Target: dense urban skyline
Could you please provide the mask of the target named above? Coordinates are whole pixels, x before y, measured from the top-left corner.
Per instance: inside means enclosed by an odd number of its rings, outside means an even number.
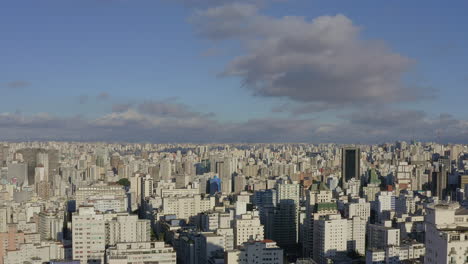
[[[464,12],[468,7],[466,2],[412,1],[360,2],[291,0],[287,1],[224,1],[196,0],[164,1],[131,0],[35,1],[5,1],[0,4],[0,72],[0,89],[2,100],[0,107],[0,140],[17,141],[30,140],[119,141],[144,142],[305,142],[374,143],[412,140],[462,143],[468,141],[468,118],[462,109],[468,94],[465,68],[468,42],[464,27],[468,22]]]
[[[0,143],[0,264],[123,264],[146,263],[175,264],[373,264],[396,263],[420,264],[465,263],[468,249],[468,145],[396,141],[398,142],[376,145],[296,144],[146,144],[63,142],[34,142]]]

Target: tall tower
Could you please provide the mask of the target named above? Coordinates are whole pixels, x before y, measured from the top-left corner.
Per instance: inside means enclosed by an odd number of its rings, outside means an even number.
[[[360,149],[356,147],[346,147],[342,148],[342,186],[344,189],[346,182],[353,178],[358,179],[360,179],[360,160],[361,156]]]

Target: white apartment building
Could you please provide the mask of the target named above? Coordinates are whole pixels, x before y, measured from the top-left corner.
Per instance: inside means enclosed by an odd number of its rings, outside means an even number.
[[[326,263],[326,259],[335,257],[340,254],[346,254],[347,250],[348,223],[348,219],[342,219],[338,213],[337,215],[328,215],[320,217],[318,220],[314,221],[314,234],[313,255],[314,259],[317,263],[322,264]]]
[[[97,197],[101,196],[105,197],[108,196],[112,196],[117,197],[114,199],[126,198],[125,191],[121,185],[113,184],[95,184],[91,186],[78,187],[75,193],[75,197],[77,206],[84,205],[90,197]]]
[[[424,261],[425,264],[466,263],[468,262],[468,209],[460,207],[459,203],[444,203],[442,204],[433,204],[428,206],[425,220],[426,228],[426,253]]]
[[[120,242],[143,242],[151,240],[151,233],[150,220],[144,219],[138,219],[137,215],[120,214],[114,219],[106,223],[107,235],[107,245],[114,245]]]
[[[370,215],[370,203],[365,201],[365,199],[361,198],[350,202],[350,203],[345,204],[345,214],[347,218],[353,218],[354,216],[358,216],[363,219],[367,221],[369,219]]]
[[[258,264],[283,264],[283,249],[277,246],[275,242],[271,240],[265,240],[261,241],[257,241],[245,243],[239,249],[225,252],[225,264],[249,264],[253,263]]]
[[[7,251],[4,257],[4,264],[25,264],[23,263],[41,264],[45,262],[56,259],[65,259],[65,250],[63,244],[59,242],[46,242],[44,241],[39,244],[28,243],[20,244],[18,250]]]
[[[235,219],[234,224],[235,246],[239,246],[246,242],[250,240],[264,240],[264,226],[260,223],[260,219],[257,211],[253,211],[246,214],[242,214],[240,218]]]
[[[225,242],[224,249],[226,250],[230,250],[234,249],[234,229],[230,228],[219,228],[216,230],[216,234],[224,237],[224,244]]]
[[[217,230],[219,226],[219,213],[217,212],[205,212],[200,215],[201,227],[202,231],[208,232]]]
[[[96,263],[100,264],[104,263],[104,256],[106,243],[105,220],[103,214],[96,214],[94,207],[79,207],[78,212],[73,214],[72,219],[72,234],[73,238],[72,245],[72,253],[73,259],[78,260],[83,264],[88,263]]]
[[[114,246],[107,248],[106,254],[107,264],[142,264],[147,263],[170,264],[176,264],[176,254],[175,249],[171,247],[164,244],[164,242],[128,242],[126,243],[118,243]]]
[[[356,252],[361,255],[365,255],[365,244],[366,228],[367,220],[362,218],[359,216],[355,216],[348,220],[347,225],[348,232],[347,237],[347,252]]]
[[[164,197],[162,203],[162,208],[163,214],[167,215],[171,214],[176,215],[176,218],[188,220],[191,217],[203,212],[210,211],[214,209],[215,205],[215,197],[210,197],[202,198],[201,195],[196,195],[192,196],[172,196]]]
[[[366,255],[366,264],[398,264],[404,261],[418,260],[424,256],[426,249],[423,243],[411,243],[413,244],[398,246],[390,246],[383,249],[371,249],[367,250]]]

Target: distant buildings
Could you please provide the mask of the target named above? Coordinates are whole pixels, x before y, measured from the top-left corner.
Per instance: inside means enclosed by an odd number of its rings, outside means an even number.
[[[99,263],[128,264],[132,263],[203,264],[250,263],[368,263],[466,263],[468,205],[468,146],[431,143],[404,142],[346,147],[336,144],[144,144],[38,142],[0,143],[0,264],[36,264],[47,262],[60,264]]]

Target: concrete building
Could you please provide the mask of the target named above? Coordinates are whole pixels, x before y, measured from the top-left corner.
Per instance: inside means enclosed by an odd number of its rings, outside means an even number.
[[[191,195],[189,196],[167,196],[162,199],[162,212],[167,215],[176,215],[176,218],[189,220],[189,218],[203,212],[210,211],[215,207],[215,197],[206,197],[204,198],[200,195]]]
[[[351,178],[360,179],[360,164],[361,152],[359,148],[351,147],[345,147],[347,148],[342,148],[342,180],[341,178],[342,184],[342,188],[345,189],[346,185],[346,184]]]
[[[466,263],[468,260],[468,209],[462,207],[457,203],[441,203],[428,206],[425,220],[426,228],[426,252],[424,260],[424,263],[431,264]]]
[[[176,264],[176,254],[175,249],[171,247],[164,244],[164,242],[127,242],[125,243],[118,243],[114,246],[109,247],[106,251],[106,259],[107,264],[124,264],[147,263],[170,264]]]
[[[73,214],[72,219],[72,253],[73,259],[78,260],[83,264],[88,263],[92,263],[103,264],[106,244],[106,232],[104,215],[95,213],[94,207],[79,207],[78,212]]]
[[[328,258],[332,258],[337,257],[340,255],[345,255],[347,252],[347,248],[348,222],[346,219],[342,219],[340,215],[328,215],[321,217],[316,221],[314,221],[314,234],[313,257],[316,262],[320,264],[325,264]]]
[[[36,264],[40,264],[48,262],[51,260],[60,259],[65,259],[65,249],[62,243],[58,242],[46,242],[44,241],[38,244],[28,243],[20,244],[18,249],[7,252],[4,258],[4,264],[22,264],[27,263]]]
[[[91,186],[78,187],[75,193],[75,197],[77,206],[83,205],[87,204],[87,200],[91,197],[100,197],[113,196],[119,199],[126,198],[125,190],[121,185],[113,184],[107,184],[101,183],[99,184],[95,184]]]
[[[138,215],[118,214],[115,218],[111,220],[106,222],[106,234],[107,239],[106,244],[109,245],[114,245],[118,243],[127,242],[143,242],[151,240],[151,233],[150,220],[144,219],[138,219]]]
[[[283,264],[283,250],[277,246],[275,242],[271,240],[263,240],[261,241],[255,241],[244,243],[239,249],[231,251],[227,251],[225,255],[224,264],[249,264],[253,263],[260,264]]]
[[[39,213],[39,219],[38,230],[40,234],[41,240],[53,240],[57,241],[63,239],[64,217],[64,211],[44,211]]]
[[[368,244],[368,248],[377,249],[383,249],[389,246],[400,246],[400,230],[392,227],[391,221],[386,221],[382,224],[369,224],[367,228]]]
[[[246,214],[242,214],[240,218],[235,219],[234,224],[235,246],[239,246],[246,242],[250,240],[264,240],[264,226],[260,224],[260,219],[258,215],[258,211],[253,211]]]
[[[16,225],[12,224],[10,224],[7,228],[7,232],[1,233],[0,234],[0,264],[3,264],[3,260],[5,255],[6,255],[7,251],[13,251],[19,249],[20,245],[21,244],[26,242],[25,235],[25,233],[21,232],[18,231]]]

